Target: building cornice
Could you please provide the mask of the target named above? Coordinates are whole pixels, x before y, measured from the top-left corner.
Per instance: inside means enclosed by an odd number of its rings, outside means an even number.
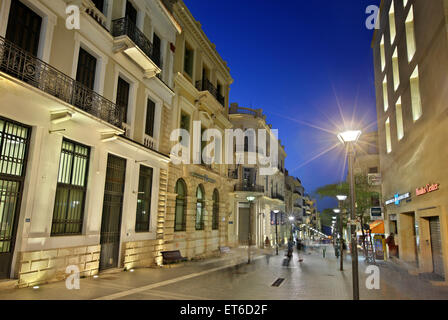
[[[230,69],[227,64],[222,58],[216,50],[216,46],[210,41],[202,29],[200,22],[195,19],[185,4],[182,0],[174,5],[174,12],[178,17],[184,32],[188,30],[194,35],[196,40],[200,43],[201,46],[208,55],[214,61],[216,65],[220,67],[220,70],[224,77],[228,85],[232,84],[234,81],[230,74]]]
[[[180,35],[182,33],[182,29],[180,25],[176,20],[174,17],[168,10],[162,2],[161,0],[157,0],[157,4],[160,8],[165,16],[173,26]]]

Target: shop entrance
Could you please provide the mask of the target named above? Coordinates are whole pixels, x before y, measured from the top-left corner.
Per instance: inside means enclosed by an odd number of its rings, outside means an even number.
[[[103,206],[101,232],[100,241],[101,245],[100,264],[100,270],[118,267],[119,250],[120,242],[121,219],[122,213],[124,188],[126,164],[126,160],[109,154],[108,157],[105,188]]]
[[[239,210],[238,231],[239,243],[242,245],[246,245],[248,244],[248,240],[249,216],[250,208],[240,207]]]
[[[444,267],[443,262],[442,245],[440,229],[440,221],[439,217],[430,217],[429,220],[430,231],[431,247],[433,270],[434,273],[443,277],[444,277]]]
[[[27,158],[31,134],[31,128],[27,126],[5,119],[0,117],[0,279],[9,278],[10,274],[14,250],[21,203]]]

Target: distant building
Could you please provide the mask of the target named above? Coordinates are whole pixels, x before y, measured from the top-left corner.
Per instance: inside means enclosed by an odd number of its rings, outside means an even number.
[[[284,166],[286,155],[284,148],[279,140],[278,152],[278,171],[272,175],[261,175],[260,170],[261,164],[257,160],[257,164],[252,165],[248,164],[247,158],[250,151],[247,147],[248,138],[245,138],[245,146],[244,150],[245,164],[235,165],[232,171],[237,182],[234,187],[234,191],[231,197],[231,214],[229,220],[233,222],[229,227],[229,242],[236,244],[248,244],[249,206],[247,196],[255,196],[254,210],[251,211],[252,243],[264,247],[264,241],[268,236],[274,246],[277,238],[283,243],[290,229],[288,227],[289,223],[285,203],[285,175],[286,171]],[[240,129],[244,132],[248,129],[265,129],[269,135],[276,139],[261,109],[254,109],[242,107],[232,102],[229,112],[229,117],[234,129]],[[259,146],[255,153],[266,152]],[[276,232],[275,223],[276,216],[278,225]],[[268,155],[270,150],[266,150]]]

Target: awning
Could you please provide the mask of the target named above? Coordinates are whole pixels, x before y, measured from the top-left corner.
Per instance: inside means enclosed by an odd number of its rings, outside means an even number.
[[[384,222],[383,220],[378,220],[374,222],[373,221],[370,225],[369,223],[370,229],[372,234],[383,234],[385,233]],[[360,231],[357,232],[358,235],[362,235],[362,232]]]

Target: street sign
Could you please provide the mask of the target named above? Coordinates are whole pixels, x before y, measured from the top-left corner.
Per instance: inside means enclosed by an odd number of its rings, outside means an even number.
[[[379,220],[383,220],[383,215],[382,208],[380,207],[373,207],[371,208],[370,209],[370,217],[372,221]]]

